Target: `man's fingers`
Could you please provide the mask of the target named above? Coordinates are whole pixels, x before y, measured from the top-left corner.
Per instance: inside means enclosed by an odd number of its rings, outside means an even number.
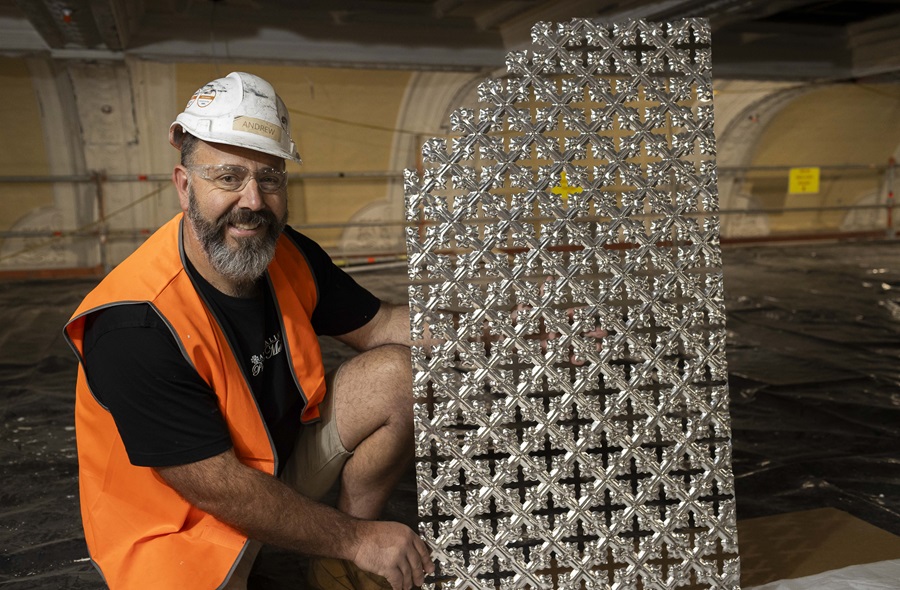
[[[393,590],[410,590],[414,587],[419,587],[423,585],[425,580],[425,575],[423,569],[425,566],[420,560],[417,553],[412,560],[401,560],[393,569],[392,575],[386,577]],[[433,566],[429,563],[431,570],[433,570]]]
[[[428,573],[433,573],[435,569],[428,547],[421,538],[416,537],[415,547],[424,571]]]
[[[541,284],[539,289],[539,293],[542,298],[544,294],[546,287],[548,283],[552,283],[554,279],[552,276],[545,276],[544,280]]]
[[[418,587],[423,586],[425,577],[424,573],[421,567],[413,567],[412,572],[412,585]]]
[[[401,575],[403,586],[403,590],[411,590],[412,586],[416,585],[414,581],[414,569],[407,560],[403,560],[398,565]]]
[[[424,542],[420,538],[416,537],[413,542],[413,545],[408,552],[407,556],[408,562],[411,572],[412,582],[414,586],[420,586],[424,583],[425,577],[425,571],[431,572],[434,568]]]
[[[409,590],[404,587],[404,583],[403,576],[399,569],[400,568],[394,568],[390,574],[384,577],[391,586],[393,590]]]
[[[412,529],[399,523],[370,521],[365,523],[369,535],[363,545],[358,551],[354,561],[361,569],[383,576],[391,586],[392,590],[410,590],[415,586],[421,586],[425,581],[425,572],[431,573],[435,570],[427,544]]]

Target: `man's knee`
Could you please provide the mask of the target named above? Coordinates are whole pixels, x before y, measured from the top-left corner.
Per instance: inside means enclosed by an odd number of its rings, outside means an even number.
[[[368,352],[384,355],[384,359],[390,366],[392,370],[401,370],[407,372],[411,372],[411,356],[410,349],[406,346],[395,344],[388,344],[376,348]]]
[[[399,388],[411,390],[412,380],[411,358],[410,349],[404,346],[391,344],[378,347],[360,354],[368,358],[364,364],[366,369],[366,378],[377,379],[388,384],[395,383]]]
[[[382,428],[394,433],[396,438],[406,438],[412,435],[413,409],[412,386],[412,373],[409,348],[397,345],[386,345],[362,353],[344,363],[336,373],[333,393],[336,401],[336,413],[340,437],[347,449],[353,450],[361,442]]]
[[[398,413],[412,415],[412,374],[410,349],[401,345],[385,345],[362,353],[342,365],[337,378],[340,382],[340,387],[346,390],[356,390],[347,397],[364,400],[368,406],[386,408],[390,414]]]

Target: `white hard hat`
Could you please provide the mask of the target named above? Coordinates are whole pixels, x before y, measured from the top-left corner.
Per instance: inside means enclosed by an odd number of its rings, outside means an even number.
[[[285,105],[272,86],[260,77],[242,72],[232,72],[225,77],[211,81],[196,91],[188,102],[184,110],[170,126],[169,139],[173,146],[180,149],[183,133],[187,132],[204,141],[243,147],[273,155],[300,163],[300,157],[291,138],[289,114]]]

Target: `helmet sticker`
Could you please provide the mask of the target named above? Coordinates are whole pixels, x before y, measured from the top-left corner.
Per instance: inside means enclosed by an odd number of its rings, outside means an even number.
[[[198,107],[202,108],[207,106],[212,103],[216,96],[216,89],[211,89],[203,93],[198,92],[196,102]]]
[[[268,121],[256,118],[245,116],[239,116],[234,118],[232,130],[245,132],[271,138],[276,141],[281,141],[282,129]]]
[[[191,107],[199,96],[199,91],[195,92],[187,103],[185,109],[187,109]]]

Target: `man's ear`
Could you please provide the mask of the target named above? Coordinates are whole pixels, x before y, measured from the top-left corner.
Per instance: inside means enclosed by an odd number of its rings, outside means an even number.
[[[189,182],[188,171],[181,164],[175,166],[172,177],[173,184],[174,184],[178,193],[179,200],[182,211],[187,212],[189,205]]]

